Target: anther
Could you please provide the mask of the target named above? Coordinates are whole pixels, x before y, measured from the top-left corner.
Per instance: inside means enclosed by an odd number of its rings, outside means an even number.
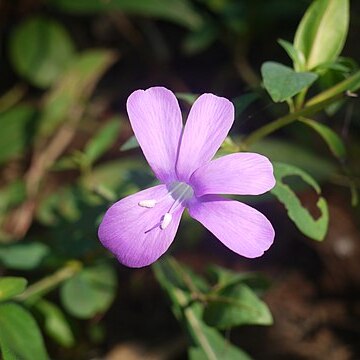
[[[155,202],[157,201],[152,199],[150,200],[143,200],[138,203],[139,206],[147,208],[154,208],[157,202]]]
[[[169,213],[165,213],[165,214],[161,222],[160,227],[163,230],[167,228],[170,223],[172,219],[172,215]]]

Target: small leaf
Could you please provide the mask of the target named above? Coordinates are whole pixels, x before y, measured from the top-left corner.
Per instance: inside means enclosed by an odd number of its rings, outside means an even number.
[[[204,312],[204,319],[207,324],[216,328],[223,329],[246,324],[267,325],[271,325],[273,321],[271,314],[266,304],[258,298],[256,294],[246,285],[241,283],[239,284],[234,284],[213,292],[208,295],[209,303]]]
[[[290,68],[281,64],[274,62],[266,62],[262,65],[261,69],[264,85],[274,102],[281,102],[292,97],[297,94],[302,90],[309,87],[318,77],[318,74],[307,72],[296,72]]]
[[[72,315],[76,317],[85,319],[90,318],[99,313],[105,312],[111,304],[115,296],[116,286],[117,282],[114,270],[111,266],[104,264],[88,268],[86,268],[75,276],[67,281],[62,285],[60,293],[62,302],[67,311]]]
[[[42,314],[45,320],[44,329],[48,335],[52,338],[59,344],[67,348],[72,347],[75,343],[74,335],[69,324],[60,308],[54,304],[45,300],[41,300],[36,303],[36,307]]]
[[[112,12],[117,10],[129,14],[141,15],[169,20],[192,29],[196,29],[200,27],[202,23],[202,19],[192,7],[192,3],[187,0],[131,0],[113,0],[109,1],[93,0],[48,0],[49,4],[59,9],[70,13],[81,14],[95,14],[101,12]]]
[[[17,277],[2,277],[4,278],[0,278],[0,302],[3,301],[10,299],[17,295],[22,293],[26,288],[27,284],[27,280],[25,278]]]
[[[32,107],[25,105],[21,105],[11,109],[4,113],[0,113],[0,124],[1,128],[0,135],[0,164],[12,159],[15,156],[22,154],[27,148],[30,145],[33,138],[36,122],[36,117],[35,119],[36,111]]]
[[[92,163],[104,154],[114,143],[118,137],[119,133],[120,125],[120,119],[117,117],[115,117],[107,123],[86,145],[84,152],[88,160]]]
[[[36,268],[42,261],[49,252],[49,248],[45,244],[38,242],[32,242],[28,243],[19,243],[10,245],[6,245],[0,246],[0,262],[5,266],[10,269],[25,270],[30,270]]]
[[[327,232],[329,219],[328,207],[325,199],[320,195],[321,191],[319,186],[312,177],[302,170],[291,165],[279,163],[274,164],[274,173],[276,180],[276,186],[271,191],[285,207],[287,210],[289,218],[291,219],[302,233],[311,238],[319,241],[323,240]],[[321,214],[319,218],[315,220],[306,208],[303,207],[298,197],[288,185],[283,182],[285,177],[294,175],[298,176],[315,190],[319,194],[319,198],[317,202],[317,206]]]
[[[305,69],[305,59],[304,55],[299,49],[295,48],[293,44],[285,40],[279,38],[278,42],[283,48],[287,53],[292,60],[293,62],[294,68],[297,72],[304,71]]]
[[[139,147],[139,144],[135,136],[133,135],[120,147],[120,151],[125,151],[137,148]]]
[[[64,71],[66,67],[71,61],[74,55],[74,46],[65,28],[59,23],[44,17],[36,17],[27,20],[15,29],[10,40],[10,58],[17,72],[28,80],[34,85],[42,88],[46,88],[55,82]]]
[[[306,69],[311,70],[321,64],[334,60],[342,51],[347,35],[349,23],[349,0],[314,0],[307,10],[299,25],[295,35],[294,43],[294,47],[303,53],[306,59]]]
[[[235,107],[235,117],[237,118],[255,101],[259,99],[259,94],[252,92],[250,92],[242,95],[233,99],[232,100],[233,103]]]
[[[346,154],[346,149],[344,144],[341,138],[331,129],[325,125],[310,119],[301,118],[300,121],[315,130],[325,141],[334,155],[340,159],[345,158]]]
[[[48,358],[41,333],[37,324],[32,315],[25,309],[19,305],[14,303],[5,303],[0,305],[0,347],[5,359],[38,360],[47,360]],[[6,354],[11,354],[10,357],[5,358]]]

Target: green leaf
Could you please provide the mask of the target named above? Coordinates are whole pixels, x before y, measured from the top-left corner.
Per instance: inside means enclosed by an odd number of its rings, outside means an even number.
[[[163,288],[171,299],[175,316],[184,323],[185,328],[186,328],[194,346],[191,355],[193,359],[199,359],[216,360],[220,359],[229,360],[235,359],[244,360],[250,360],[250,357],[244,352],[230,343],[216,330],[205,324],[202,319],[203,311],[203,306],[200,302],[193,301],[186,284],[190,281],[195,289],[205,291],[207,287],[203,279],[178,263],[173,259],[168,260],[165,258],[153,265],[153,269],[156,277]]]
[[[0,302],[3,301],[10,299],[24,291],[27,285],[27,281],[25,278],[17,277],[4,277],[0,278]]]
[[[70,314],[76,317],[85,319],[90,318],[99,313],[105,312],[111,304],[116,294],[116,287],[117,283],[115,271],[110,265],[102,264],[90,268],[86,268],[75,276],[65,282],[60,289],[61,298],[63,305]]]
[[[304,55],[301,51],[296,48],[295,48],[293,44],[285,40],[279,38],[278,42],[283,48],[287,53],[291,59],[292,59],[295,71],[299,72],[305,70],[305,59]]]
[[[232,100],[233,103],[235,108],[235,117],[237,118],[255,101],[259,99],[259,94],[252,92],[250,92],[237,97],[233,99]]]
[[[24,105],[15,107],[4,113],[0,113],[0,124],[1,128],[0,135],[0,164],[1,164],[9,160],[15,156],[22,154],[31,143],[35,127],[35,120],[36,111],[32,107]]]
[[[49,252],[49,248],[45,244],[38,242],[31,242],[27,243],[19,243],[10,245],[6,245],[0,246],[0,262],[6,267],[10,269],[25,270],[30,270],[34,269],[39,266],[43,259],[47,256]]]
[[[67,121],[74,121],[73,117],[81,114],[98,81],[111,64],[117,59],[113,52],[106,50],[90,50],[82,53],[74,58],[67,70],[47,95],[44,100],[44,108],[41,120],[39,132],[39,136],[45,136],[53,133],[60,124]]]
[[[247,285],[239,283],[222,288],[218,291],[215,291],[208,295],[209,303],[204,312],[204,319],[207,324],[216,328],[223,329],[246,324],[267,325],[271,325],[273,321],[271,314],[267,306]]]
[[[110,0],[106,1],[100,0],[48,0],[49,4],[61,10],[72,13],[83,14],[92,14],[100,12],[112,12],[117,10],[125,13],[159,18],[171,21],[195,30],[200,27],[202,23],[202,19],[193,8],[191,3],[187,0]]]
[[[47,334],[59,344],[67,348],[72,347],[75,343],[74,335],[69,324],[60,308],[54,304],[45,300],[40,300],[35,305],[37,309],[43,316],[45,321],[44,328]]]
[[[334,155],[340,159],[345,158],[346,154],[346,149],[344,144],[341,138],[331,129],[325,125],[310,119],[301,118],[300,121],[315,130],[325,141]]]
[[[114,143],[118,137],[119,133],[120,125],[120,121],[119,117],[115,117],[109,121],[86,145],[84,152],[88,161],[92,163],[104,154]]]
[[[46,88],[55,82],[64,71],[68,64],[72,61],[74,54],[74,46],[65,28],[59,23],[44,17],[37,17],[28,19],[17,27],[12,34],[10,41],[10,59],[16,71],[34,85],[42,88]]]
[[[327,232],[329,219],[328,207],[325,199],[320,195],[321,191],[319,186],[312,177],[302,170],[291,165],[279,163],[274,164],[274,173],[276,180],[276,186],[271,191],[272,194],[276,196],[281,203],[283,203],[288,213],[289,218],[294,222],[297,227],[302,233],[311,238],[319,241],[323,240]],[[317,202],[317,206],[321,214],[318,219],[314,219],[307,209],[303,207],[298,197],[288,185],[283,182],[287,176],[298,176],[315,190],[319,197]]]
[[[318,74],[307,72],[296,72],[290,68],[279,63],[273,62],[266,62],[262,65],[261,69],[264,85],[274,102],[282,102],[292,97],[297,94],[302,90],[309,87],[318,77]]]
[[[31,314],[21,306],[14,303],[5,303],[0,305],[0,347],[5,359],[38,360],[47,360],[48,356],[44,344],[42,336],[37,324]],[[12,354],[6,358],[7,354]]]
[[[120,147],[120,151],[125,151],[137,148],[140,146],[135,136],[133,135]]]
[[[349,23],[349,0],[315,0],[309,7],[301,21],[296,32],[294,42],[294,47],[305,55],[306,61],[306,69],[311,70],[321,64],[334,60],[342,51],[347,35]]]

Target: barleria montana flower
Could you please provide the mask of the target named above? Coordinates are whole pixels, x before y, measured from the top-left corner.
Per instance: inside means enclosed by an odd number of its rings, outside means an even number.
[[[226,137],[234,121],[234,106],[229,100],[210,94],[203,94],[194,102],[184,127],[178,101],[173,93],[164,87],[153,87],[146,90],[137,90],[130,95],[127,102],[127,110],[133,130],[144,154],[155,175],[161,184],[142,191],[118,201],[108,209],[100,225],[98,233],[101,243],[113,253],[122,264],[131,267],[142,267],[153,263],[168,249],[175,237],[183,211],[187,208],[191,217],[199,221],[220,240],[223,244],[236,253],[249,258],[260,257],[271,245],[274,238],[274,230],[267,218],[257,210],[243,203],[223,197],[217,194],[248,195],[259,195],[271,189],[275,184],[272,165],[266,157],[255,153],[235,153],[211,160]]]

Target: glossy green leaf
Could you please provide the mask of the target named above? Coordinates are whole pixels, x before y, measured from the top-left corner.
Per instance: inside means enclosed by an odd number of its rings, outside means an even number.
[[[74,46],[70,37],[66,30],[60,23],[44,17],[36,17],[27,20],[15,28],[10,40],[10,59],[16,71],[34,85],[42,88],[46,88],[55,82],[64,71],[72,60],[74,55]]]
[[[75,276],[64,283],[61,288],[60,294],[63,305],[70,314],[76,317],[85,319],[90,318],[99,313],[105,312],[109,307],[114,299],[116,292],[116,287],[117,283],[115,271],[110,265],[102,264],[90,268],[86,268]]]
[[[321,195],[321,189],[314,179],[304,171],[288,164],[276,163],[274,164],[274,173],[276,180],[276,186],[271,191],[285,207],[289,217],[295,224],[302,233],[311,238],[319,241],[323,240],[327,232],[329,220],[329,216],[327,202]],[[319,198],[316,204],[320,212],[320,215],[318,219],[314,219],[307,209],[302,206],[301,202],[295,193],[283,180],[290,176],[299,176],[302,180],[313,188],[319,196]]]
[[[273,321],[271,314],[267,306],[246,284],[237,283],[220,289],[211,293],[208,298],[209,302],[208,306],[205,308],[204,317],[205,322],[209,325],[220,329],[224,329],[246,324],[267,325],[271,325]]]
[[[23,292],[25,289],[27,285],[27,281],[25,278],[17,277],[1,277],[0,280],[0,302],[3,301],[10,299],[15,296]]]
[[[119,117],[115,117],[109,121],[86,145],[84,152],[87,159],[90,163],[92,163],[104,154],[114,143],[119,136],[120,122]]]
[[[315,130],[325,141],[334,155],[341,159],[345,158],[346,154],[346,149],[344,144],[341,138],[331,129],[325,125],[310,119],[306,119],[302,118],[300,121]]]
[[[42,336],[38,326],[31,314],[25,309],[19,305],[14,303],[5,303],[0,305],[0,346],[4,359],[39,360],[47,360],[48,357]]]
[[[191,3],[187,0],[110,0],[106,1],[100,0],[49,0],[50,5],[67,12],[81,14],[92,14],[100,12],[121,11],[125,13],[159,18],[171,21],[190,28],[195,29],[202,25],[202,19],[193,8]]]
[[[8,245],[4,245],[0,246],[0,263],[6,267],[10,269],[25,270],[30,270],[35,268],[40,265],[40,264],[49,252],[49,248],[45,244],[38,242],[31,242],[27,243],[25,242],[23,243],[19,243]]]
[[[62,346],[67,347],[72,347],[75,343],[75,339],[73,333],[69,324],[65,316],[62,311],[58,306],[53,303],[49,302],[45,300],[39,300],[35,305],[38,311],[43,315],[44,319],[44,329],[49,336]]]
[[[1,128],[0,135],[0,164],[5,162],[18,155],[23,153],[31,143],[33,137],[36,124],[36,117],[35,119],[36,112],[32,107],[25,105],[20,105],[0,114],[0,124]]]
[[[309,7],[301,21],[296,32],[294,40],[294,47],[303,53],[306,59],[306,69],[310,70],[323,63],[334,60],[342,51],[347,35],[349,23],[349,0],[315,0]]]
[[[113,52],[106,50],[89,50],[75,57],[65,73],[46,96],[44,100],[44,108],[40,124],[39,135],[44,136],[52,134],[61,123],[75,121],[77,116],[81,114],[98,81],[111,64],[116,60],[116,56]]]
[[[283,48],[287,53],[292,60],[293,61],[294,69],[299,72],[305,70],[305,59],[304,55],[299,49],[295,48],[293,44],[285,40],[279,38],[278,42]]]
[[[296,72],[292,69],[279,63],[273,62],[266,62],[261,66],[261,71],[264,85],[274,102],[282,102],[292,97],[297,94],[302,90],[309,87],[318,77],[318,74],[307,72]]]

